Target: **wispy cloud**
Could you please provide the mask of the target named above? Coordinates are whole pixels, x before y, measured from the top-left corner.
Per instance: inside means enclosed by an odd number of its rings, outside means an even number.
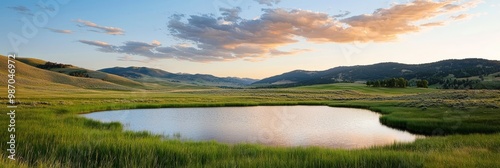
[[[79,40],[79,42],[90,45],[92,45],[100,47],[107,47],[111,46],[111,45],[105,42],[99,41],[93,41],[83,40]]]
[[[224,13],[223,17],[217,17],[210,15],[172,15],[167,24],[171,35],[191,45],[183,45],[163,46],[159,44],[129,41],[120,46],[98,45],[82,41],[82,43],[98,46],[101,51],[143,56],[156,59],[177,59],[197,62],[228,61],[240,59],[247,60],[260,60],[275,56],[286,56],[308,51],[303,49],[294,49],[287,51],[283,51],[278,48],[298,42],[298,37],[310,42],[321,43],[381,42],[396,40],[399,35],[417,32],[426,28],[445,25],[462,17],[460,13],[476,6],[481,1],[475,0],[465,1],[446,0],[442,1],[416,0],[406,4],[397,4],[387,8],[377,9],[371,14],[365,14],[344,18],[348,13],[336,16],[323,13],[297,9],[290,10],[282,9],[264,9],[262,15],[255,19],[244,19],[238,16],[242,9],[237,8],[231,9],[220,9]],[[449,15],[456,15],[454,18]]]
[[[28,12],[32,11],[28,8],[24,6],[20,6],[22,5],[18,6],[8,7],[10,9],[21,12]]]
[[[125,55],[120,57],[119,56],[118,61],[135,62],[146,63],[149,63],[153,61],[151,60],[140,60],[136,59],[133,57],[129,55]]]
[[[348,16],[351,12],[347,11],[343,11],[343,13],[331,16],[335,18],[340,18]]]
[[[28,15],[33,15],[33,14],[31,10],[32,9],[30,9],[25,6],[20,5],[18,6],[7,7],[7,8],[15,11],[19,13],[19,14]]]
[[[149,58],[173,58],[172,56],[168,56],[167,54],[155,50],[163,50],[159,41],[155,40],[153,42],[149,43],[142,42],[130,41],[125,42],[122,46],[117,46],[109,44],[105,42],[99,41],[79,40],[80,43],[84,43],[85,44],[100,47],[96,50],[103,52],[114,53],[119,53],[132,55],[136,55],[145,56]]]
[[[103,52],[114,52],[116,47],[105,42],[99,41],[80,40],[79,41],[80,43],[84,43],[85,44],[100,47],[96,50]]]
[[[445,25],[445,22],[431,22],[429,23],[422,24],[419,26],[426,27],[441,26]]]
[[[268,6],[274,6],[272,5],[277,4],[282,0],[253,0],[259,3],[260,4],[264,4]]]
[[[39,4],[37,4],[37,7],[41,8],[40,9],[48,11],[53,12],[56,10],[53,6],[47,6]]]
[[[453,18],[455,20],[459,20],[466,19],[472,17],[472,15],[470,14],[459,14],[461,15],[451,16],[451,18]]]
[[[120,28],[114,27],[103,26],[97,25],[97,24],[90,21],[88,21],[79,19],[74,22],[80,23],[78,25],[78,26],[83,27],[94,28],[89,30],[91,31],[108,34],[113,35],[122,35],[124,34],[124,30]]]
[[[57,29],[51,28],[45,28],[55,33],[70,34],[74,33],[72,32],[74,31],[68,30]]]

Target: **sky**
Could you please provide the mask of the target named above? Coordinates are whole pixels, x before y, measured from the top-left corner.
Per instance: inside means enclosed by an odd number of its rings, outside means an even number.
[[[396,62],[412,64],[426,63],[447,59],[478,58],[500,60],[499,50],[500,46],[500,0],[372,0],[368,1],[322,0],[309,1],[297,0],[156,0],[147,1],[115,0],[100,1],[94,0],[83,1],[68,0],[20,0],[1,2],[0,18],[3,24],[1,29],[0,54],[15,53],[22,57],[32,57],[54,62],[66,63],[94,70],[118,66],[122,67],[135,66],[156,68],[175,73],[208,74],[223,77],[243,77],[260,79],[294,70],[324,70],[339,66],[366,65],[383,62]]]

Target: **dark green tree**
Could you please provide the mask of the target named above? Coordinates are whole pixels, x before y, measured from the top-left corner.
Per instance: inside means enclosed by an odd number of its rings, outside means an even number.
[[[417,81],[417,87],[424,88],[428,88],[428,81],[426,80],[419,80],[421,81]]]
[[[377,80],[374,85],[374,87],[381,87],[381,82],[378,80]]]

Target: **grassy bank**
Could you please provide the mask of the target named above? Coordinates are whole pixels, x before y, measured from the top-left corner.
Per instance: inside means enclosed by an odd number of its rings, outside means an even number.
[[[500,134],[476,134],[488,129],[488,133],[500,131],[498,127],[500,118],[496,108],[500,103],[500,94],[496,91],[425,91],[431,93],[400,93],[377,95],[358,89],[329,89],[316,90],[302,89],[215,90],[170,91],[159,92],[107,91],[82,91],[69,94],[65,91],[44,91],[23,90],[19,91],[20,103],[16,118],[17,162],[7,161],[5,149],[1,151],[2,158],[0,164],[6,167],[36,167],[176,167],[180,166],[197,167],[205,166],[214,167],[321,167],[477,167],[495,167],[500,157]],[[366,108],[385,114],[380,120],[386,125],[415,132],[434,135],[449,135],[421,139],[409,144],[396,144],[388,146],[354,150],[325,149],[312,147],[300,148],[269,147],[252,144],[229,145],[212,142],[185,142],[154,135],[144,132],[126,132],[120,123],[101,123],[76,116],[80,113],[107,110],[140,108],[236,106],[271,105],[299,105],[325,105],[349,107]],[[8,125],[8,115],[0,115],[0,125]],[[0,136],[7,142],[7,131],[2,131]],[[0,143],[2,149],[7,148],[7,143]],[[468,135],[450,135],[459,133]]]

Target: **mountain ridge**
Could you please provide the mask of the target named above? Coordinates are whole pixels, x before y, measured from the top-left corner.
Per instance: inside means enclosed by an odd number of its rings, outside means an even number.
[[[256,79],[247,78],[229,77],[218,77],[213,75],[207,74],[202,74],[172,73],[164,70],[146,67],[139,67],[132,66],[128,67],[118,67],[106,68],[98,70],[99,71],[117,75],[120,76],[135,79],[141,81],[145,78],[154,78],[171,82],[177,82],[194,84],[198,85],[213,86],[218,86],[233,87],[244,86],[249,85],[257,81]]]
[[[379,80],[402,77],[410,81],[420,79],[428,80],[430,85],[434,85],[438,87],[446,85],[446,88],[460,88],[460,83],[453,80],[475,80],[475,84],[479,83],[477,80],[485,81],[480,83],[481,87],[475,88],[495,88],[500,89],[500,61],[477,58],[457,59],[451,59],[428,63],[416,64],[406,64],[394,62],[384,62],[368,65],[340,66],[324,70],[315,71],[303,70],[294,70],[259,80],[249,78],[227,77],[219,77],[208,74],[202,74],[174,73],[159,69],[133,66],[127,67],[117,67],[107,68],[95,71],[82,68],[67,64],[62,64],[54,63],[34,58],[19,58],[20,61],[31,67],[44,69],[57,73],[61,73],[71,76],[79,77],[80,82],[86,78],[93,79],[98,79],[115,84],[138,89],[146,89],[152,84],[156,86],[171,86],[188,87],[201,86],[229,88],[260,87],[287,87],[335,83]],[[88,87],[80,84],[66,83],[84,88]],[[58,80],[57,83],[65,83],[65,81]],[[57,74],[59,80],[64,77]],[[467,88],[473,88],[469,82]]]
[[[500,61],[496,60],[490,60],[478,58],[469,58],[465,59],[451,59],[428,63],[418,64],[406,64],[394,62],[385,62],[368,65],[342,66],[336,67],[321,71],[316,71],[296,70],[265,78],[252,84],[255,86],[299,86],[317,84],[322,84],[342,82],[350,82],[372,80],[379,80],[389,78],[402,77],[408,79],[424,79],[429,80],[430,84],[435,84],[440,82],[447,76],[452,75],[457,78],[485,75],[500,72]],[[279,81],[290,81],[286,84],[280,84]]]

